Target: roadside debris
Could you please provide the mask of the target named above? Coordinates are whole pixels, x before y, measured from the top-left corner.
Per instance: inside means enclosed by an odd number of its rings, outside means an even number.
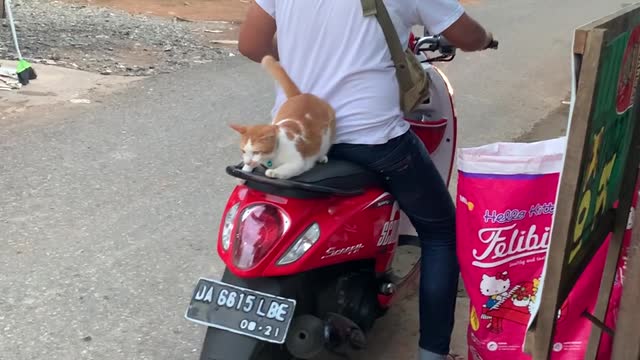
[[[228,45],[237,45],[238,43],[238,41],[236,40],[212,40],[211,42],[215,44]]]
[[[70,102],[74,104],[89,104],[92,102],[88,99],[71,99]]]
[[[16,68],[4,67],[0,65],[0,90],[8,91],[21,89],[22,85],[19,81],[18,76],[16,72]]]
[[[109,70],[113,75],[140,76],[172,72],[191,66],[198,61],[208,61],[226,58],[229,50],[210,42],[211,34],[202,31],[203,25],[213,30],[220,24],[177,21],[173,22],[169,19],[130,14],[122,11],[91,6],[79,6],[63,2],[44,0],[13,0],[13,7],[17,30],[26,42],[23,46],[24,57],[33,63],[43,63],[99,73]],[[7,19],[0,19],[0,58],[11,60],[18,60],[15,51],[4,44],[11,44],[11,39]],[[163,50],[171,47],[171,51]]]
[[[30,63],[23,58],[21,53],[18,39],[16,29],[15,22],[13,17],[12,4],[11,0],[3,0],[3,6],[6,11],[7,16],[15,49],[18,59],[18,63],[16,69],[16,73],[19,81],[23,86],[29,84],[30,81],[36,79],[37,75]]]

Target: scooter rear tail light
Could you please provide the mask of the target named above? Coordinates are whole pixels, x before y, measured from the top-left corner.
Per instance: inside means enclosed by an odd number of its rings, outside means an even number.
[[[266,204],[262,204],[252,206],[244,210],[241,215],[236,237],[233,246],[233,259],[234,265],[241,269],[247,270],[256,266],[268,253],[273,247],[276,242],[282,237],[284,230],[283,216],[277,207]]]

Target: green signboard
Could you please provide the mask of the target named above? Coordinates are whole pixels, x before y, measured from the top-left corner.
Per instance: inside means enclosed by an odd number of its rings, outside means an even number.
[[[550,358],[558,309],[564,302],[588,264],[610,235],[611,239],[603,279],[590,279],[595,287],[600,286],[596,310],[588,316],[599,326],[593,326],[586,360],[595,359],[602,325],[614,279],[616,266],[628,218],[640,160],[640,93],[637,89],[640,78],[640,2],[576,30],[574,40],[574,82],[565,161],[560,181],[552,233],[540,289],[538,309],[532,319],[524,348],[537,360]]]
[[[592,113],[589,123],[584,158],[581,166],[576,198],[573,213],[578,216],[573,219],[570,249],[568,263],[570,267],[585,261],[605,239],[592,239],[597,226],[608,210],[613,209],[614,204],[619,198],[621,186],[631,143],[636,118],[633,109],[633,101],[640,72],[639,62],[640,48],[640,28],[636,26],[634,30],[618,36],[604,46],[601,54]],[[588,242],[596,242],[595,246]]]

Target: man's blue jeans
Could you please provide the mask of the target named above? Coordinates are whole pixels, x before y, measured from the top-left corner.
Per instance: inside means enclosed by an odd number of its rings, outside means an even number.
[[[401,208],[410,219],[417,231],[421,242],[422,260],[420,287],[420,348],[438,354],[448,354],[453,326],[459,271],[456,253],[455,222],[455,208],[445,183],[431,160],[425,147],[415,134],[410,131],[381,145],[336,144],[331,151],[331,157],[353,162],[377,172],[384,179],[388,190],[397,200]]]

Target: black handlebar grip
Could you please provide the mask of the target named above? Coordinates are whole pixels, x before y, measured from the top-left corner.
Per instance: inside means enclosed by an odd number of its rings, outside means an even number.
[[[438,38],[438,43],[440,47],[449,48],[453,47],[453,46],[444,36],[440,35]]]

